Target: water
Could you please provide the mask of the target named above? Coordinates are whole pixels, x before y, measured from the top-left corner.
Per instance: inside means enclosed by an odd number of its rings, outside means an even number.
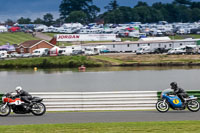
[[[140,68],[132,67],[114,67],[110,68],[91,68],[86,70],[86,72],[78,72],[77,69],[61,69],[41,70],[39,69],[36,73],[32,70],[0,70],[0,93],[10,92],[14,90],[16,86],[20,85],[26,90],[30,92],[87,92],[110,91],[159,91],[170,87],[169,86],[170,82],[175,81],[183,88],[186,90],[200,90],[200,77],[199,79],[200,71],[200,67],[194,67],[190,68],[186,67],[174,67],[170,68],[166,67],[138,67]]]

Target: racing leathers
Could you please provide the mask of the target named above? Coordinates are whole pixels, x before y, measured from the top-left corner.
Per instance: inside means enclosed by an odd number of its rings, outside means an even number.
[[[22,100],[27,103],[31,104],[31,101],[30,101],[32,98],[32,96],[27,92],[23,90],[22,90],[18,93],[17,94],[15,97],[20,97],[21,99]]]
[[[188,97],[188,94],[181,88],[178,87],[174,89],[174,93],[180,98],[182,102],[186,102],[185,101],[184,99]]]

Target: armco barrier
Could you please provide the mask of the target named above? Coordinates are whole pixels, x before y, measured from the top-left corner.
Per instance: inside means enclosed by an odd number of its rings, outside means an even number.
[[[118,92],[54,92],[34,93],[30,93],[34,96],[36,96],[44,98],[44,103],[47,107],[47,111],[74,111],[105,110],[142,110],[155,109],[155,104],[157,101],[157,92],[155,91],[122,91]]]
[[[82,111],[103,110],[146,110],[155,109],[155,104],[160,97],[161,92],[153,91],[119,91],[115,92],[36,92],[30,93],[34,96],[36,96],[44,98],[44,101],[43,101],[47,108],[47,111]],[[200,99],[200,91],[188,91],[187,93],[190,95],[194,95]],[[0,94],[0,102],[1,100],[2,94]]]

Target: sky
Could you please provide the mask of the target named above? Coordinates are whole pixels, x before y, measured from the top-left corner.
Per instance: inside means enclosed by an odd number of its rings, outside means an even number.
[[[8,19],[15,20],[19,19],[21,17],[28,18],[32,18],[30,19],[34,20],[37,18],[43,18],[43,17],[46,13],[50,13],[53,14],[55,20],[56,19],[59,17],[59,5],[60,5],[62,0],[0,0],[0,22],[2,22]],[[166,3],[174,1],[172,0],[117,0],[118,4],[121,6],[128,6],[133,7],[139,1],[147,2],[150,6],[152,3],[159,2]],[[105,11],[104,7],[112,0],[93,0],[93,4],[101,8],[101,12],[103,12]],[[200,1],[200,0],[193,0],[196,1]]]

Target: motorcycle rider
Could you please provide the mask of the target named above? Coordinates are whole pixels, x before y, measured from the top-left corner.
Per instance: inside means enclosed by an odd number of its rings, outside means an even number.
[[[185,99],[186,98],[190,97],[188,95],[184,90],[185,89],[183,89],[179,87],[178,86],[176,82],[171,82],[170,85],[172,90],[174,90],[174,94],[178,96],[181,100],[182,102],[186,102]]]
[[[15,89],[15,90],[17,93],[18,94],[14,96],[16,97],[20,97],[22,101],[23,100],[25,103],[29,103],[29,107],[33,106],[32,105],[32,101],[31,103],[32,96],[27,92],[23,90],[21,86],[17,86]]]

